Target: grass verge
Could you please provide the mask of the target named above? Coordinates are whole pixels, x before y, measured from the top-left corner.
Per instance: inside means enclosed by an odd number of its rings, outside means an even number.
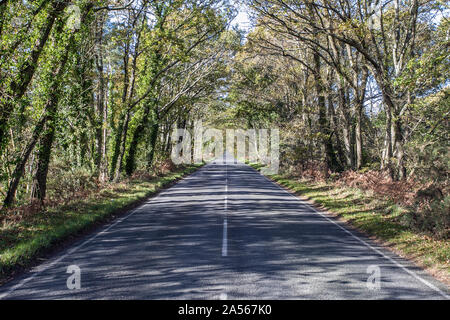
[[[31,215],[16,217],[3,217],[0,224],[0,284],[8,280],[12,275],[21,271],[32,265],[38,257],[44,255],[65,241],[74,238],[96,226],[112,219],[117,215],[125,212],[138,204],[145,199],[183,177],[197,170],[201,165],[191,165],[177,168],[173,171],[151,179],[135,179],[109,185],[100,191],[81,200],[76,200],[64,205],[40,211]]]
[[[309,200],[317,207],[325,210],[335,215],[341,220],[345,221],[377,242],[387,247],[398,255],[413,261],[417,265],[421,267],[440,280],[450,286],[450,242],[446,240],[437,240],[410,229],[402,223],[403,216],[407,211],[386,198],[382,198],[369,191],[363,191],[357,188],[341,187],[329,182],[320,182],[320,183],[297,179],[286,175],[270,175],[269,178],[298,195]],[[258,164],[250,164],[257,170],[262,167]]]

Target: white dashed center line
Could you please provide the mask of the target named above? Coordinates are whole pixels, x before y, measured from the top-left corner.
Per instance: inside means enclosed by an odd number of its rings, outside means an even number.
[[[225,189],[224,210],[224,216],[225,214],[223,225],[223,232],[222,251],[222,257],[226,257],[228,252],[227,247],[227,202],[228,185],[227,168],[227,164],[225,164],[226,168]]]

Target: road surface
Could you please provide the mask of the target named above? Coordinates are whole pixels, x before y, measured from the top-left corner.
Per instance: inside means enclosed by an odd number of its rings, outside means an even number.
[[[406,262],[324,214],[319,213],[248,166],[229,162],[211,163],[97,232],[84,238],[29,272],[0,288],[0,298],[7,299],[449,299],[449,288]]]

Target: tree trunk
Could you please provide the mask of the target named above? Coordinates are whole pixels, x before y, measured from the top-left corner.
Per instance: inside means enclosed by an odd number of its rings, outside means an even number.
[[[355,98],[356,118],[355,140],[356,148],[356,169],[360,169],[363,164],[363,157],[362,150],[363,146],[362,135],[362,121],[364,105],[364,100],[366,91],[368,76],[369,72],[367,67],[363,66],[361,72],[361,82],[355,92],[356,100]],[[355,84],[358,84],[358,77],[356,73],[354,80]]]
[[[122,170],[123,160],[125,152],[125,148],[128,131],[129,120],[130,114],[128,110],[120,121],[116,138],[116,143],[114,152],[113,163],[111,173],[112,181],[117,182],[120,178],[120,174]]]
[[[96,39],[96,44],[95,42],[96,50],[95,58],[98,77],[98,90],[97,94],[95,130],[96,144],[96,156],[95,163],[96,169],[95,169],[97,177],[100,182],[105,182],[107,178],[106,146],[106,134],[107,112],[107,108],[105,96],[106,94],[106,82],[103,70],[104,67],[103,62],[103,30],[105,15],[104,11],[99,17],[97,22],[95,35]]]
[[[153,124],[151,130],[149,145],[149,151],[147,157],[147,169],[150,170],[153,163],[153,161],[155,153],[157,139],[158,135],[159,127],[159,121],[156,120]]]
[[[402,131],[402,126],[401,121],[397,115],[394,121],[393,120],[394,138],[393,136],[395,150],[394,155],[397,161],[396,166],[397,164],[397,173],[396,177],[400,180],[406,179],[406,168],[404,162],[403,136]]]
[[[343,118],[342,125],[342,130],[343,140],[345,152],[346,163],[348,167],[353,168],[354,166],[354,162],[353,149],[351,145],[351,123],[350,116],[348,113],[347,101],[344,87],[340,82],[339,87],[339,107],[342,120]]]
[[[126,164],[126,174],[131,177],[136,168],[136,158],[137,148],[140,142],[144,132],[148,125],[151,108],[151,102],[146,102],[143,117],[133,134],[132,140],[128,150],[128,154]]]
[[[35,146],[44,127],[46,120],[47,120],[45,114],[35,127],[33,134],[26,147],[23,151],[21,155],[19,156],[17,164],[14,171],[12,175],[12,179],[9,185],[8,191],[6,197],[4,201],[4,207],[9,207],[14,203],[16,195],[17,190],[21,179],[23,175],[25,166]]]
[[[339,170],[339,165],[335,155],[331,137],[331,132],[328,121],[327,117],[327,113],[325,99],[325,92],[320,72],[321,72],[320,57],[317,53],[313,52],[314,65],[314,69],[315,89],[316,89],[319,118],[319,124],[321,135],[321,139],[325,149],[326,161],[328,168],[334,171]]]
[[[107,129],[108,111],[108,105],[105,103],[103,110],[102,133],[101,157],[99,172],[99,181],[102,182],[106,182],[108,178],[108,171],[107,150],[107,137],[108,133]]]
[[[392,179],[393,177],[394,179],[394,174],[391,161],[393,152],[392,149],[392,119],[389,107],[385,108],[386,115],[385,136],[385,143],[384,141],[385,147],[383,153],[383,157],[381,167],[382,170],[387,170]]]
[[[339,161],[336,160],[337,162],[344,163],[346,162],[346,157],[342,147],[342,143],[340,135],[338,134],[339,130],[339,125],[336,113],[334,107],[333,100],[331,94],[328,94],[327,96],[328,110],[330,122],[332,123],[333,127],[333,131],[335,134],[336,144],[335,146]]]
[[[357,170],[361,169],[363,160],[362,159],[362,106],[360,105],[356,107],[356,123],[355,134],[356,154],[356,168]]]
[[[170,124],[168,125],[166,141],[165,153],[170,156],[172,149],[172,142],[171,137],[172,125]]]
[[[56,107],[55,110],[49,114],[48,120],[46,124],[47,129],[45,135],[41,138],[40,143],[40,147],[38,155],[38,163],[37,170],[35,175],[35,179],[32,197],[38,199],[42,201],[46,198],[47,182],[48,171],[51,155],[51,150],[55,135]]]

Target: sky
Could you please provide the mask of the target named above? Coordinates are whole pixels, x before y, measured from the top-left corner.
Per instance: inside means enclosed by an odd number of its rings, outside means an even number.
[[[236,7],[240,9],[238,14],[234,19],[231,24],[233,27],[236,26],[245,31],[248,32],[251,26],[248,15],[247,10],[244,5],[236,3]]]

